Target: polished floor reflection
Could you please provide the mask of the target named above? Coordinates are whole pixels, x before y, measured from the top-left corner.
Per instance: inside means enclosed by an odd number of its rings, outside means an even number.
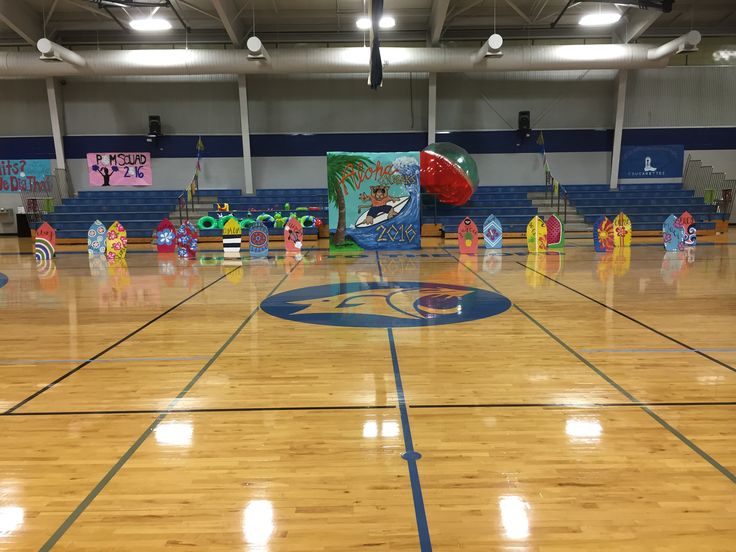
[[[642,240],[629,250],[597,255],[587,240],[570,240],[563,253],[529,256],[523,243],[507,240],[503,250],[460,256],[455,245],[434,241],[421,251],[333,254],[317,245],[297,256],[274,250],[268,259],[227,259],[204,244],[196,262],[158,255],[141,245],[116,264],[87,258],[86,251],[63,251],[52,261],[37,265],[26,242],[0,237],[0,537],[0,550],[145,551],[184,549],[223,551],[471,550],[476,551],[733,551],[736,540],[736,351],[736,245],[725,237],[674,255]]]

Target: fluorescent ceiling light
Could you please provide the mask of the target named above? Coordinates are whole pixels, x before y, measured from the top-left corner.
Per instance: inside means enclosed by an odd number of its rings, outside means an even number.
[[[617,12],[598,12],[596,13],[590,13],[582,16],[578,23],[582,26],[602,26],[611,25],[617,22],[621,19],[621,14]]]
[[[383,16],[379,22],[379,27],[383,29],[389,29],[395,27],[395,19],[391,16]],[[372,25],[371,19],[367,17],[363,16],[356,20],[356,25],[358,29],[363,30],[369,30]]]
[[[379,23],[379,27],[383,29],[393,28],[394,27],[396,23],[394,18],[390,16],[384,16],[380,19]]]
[[[134,19],[130,21],[129,25],[133,30],[146,32],[155,31],[162,31],[171,29],[172,25],[168,20],[160,18],[151,18]]]

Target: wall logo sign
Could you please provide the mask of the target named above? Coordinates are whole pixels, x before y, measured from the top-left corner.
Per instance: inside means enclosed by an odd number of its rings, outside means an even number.
[[[678,182],[682,180],[684,160],[684,145],[662,145],[658,146],[622,146],[619,170],[619,182],[624,183],[669,182]]]
[[[355,282],[323,285],[296,289],[274,295],[261,302],[261,309],[273,316],[293,321],[320,325],[354,327],[414,327],[451,324],[471,321],[498,315],[509,309],[512,303],[506,297],[491,291],[462,286],[433,283],[400,281],[396,282]]]

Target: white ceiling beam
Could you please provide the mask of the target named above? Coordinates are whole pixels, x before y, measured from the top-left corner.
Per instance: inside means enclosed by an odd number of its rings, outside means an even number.
[[[505,0],[506,4],[507,4],[528,24],[532,24],[532,21],[529,16],[522,11],[512,0]]]
[[[54,13],[58,4],[59,0],[53,0],[52,4],[49,10],[46,14],[46,16],[44,20],[44,26],[48,25],[50,20]]]
[[[645,10],[636,8],[629,8],[619,24],[614,31],[616,38],[622,43],[628,43],[637,39],[662,15],[661,11],[653,9],[649,10]]]
[[[218,15],[210,13],[190,3],[185,0],[176,0],[179,4],[183,5],[192,10],[208,17],[215,20],[220,21],[220,19]]]
[[[88,3],[84,2],[81,0],[63,0],[67,3],[94,14],[107,19],[112,20],[112,17],[106,12],[99,8],[97,8]]]
[[[37,40],[43,37],[42,17],[34,12],[25,2],[20,2],[17,0],[0,0],[0,21],[9,27],[24,40],[35,47]]]
[[[433,0],[431,9],[430,20],[430,44],[434,45],[438,44],[440,39],[447,15],[450,0]]]
[[[238,10],[233,0],[211,0],[214,7],[231,41],[235,46],[240,47],[246,34],[247,30],[243,21],[238,16]]]

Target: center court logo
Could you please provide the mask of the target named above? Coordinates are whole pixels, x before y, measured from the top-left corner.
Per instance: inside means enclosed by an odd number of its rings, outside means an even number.
[[[271,296],[261,303],[262,310],[271,315],[289,320],[312,324],[353,327],[411,327],[450,324],[471,321],[501,314],[511,307],[511,302],[502,295],[489,291],[468,287],[444,284],[416,282],[352,282],[341,284],[332,284],[296,289]]]

